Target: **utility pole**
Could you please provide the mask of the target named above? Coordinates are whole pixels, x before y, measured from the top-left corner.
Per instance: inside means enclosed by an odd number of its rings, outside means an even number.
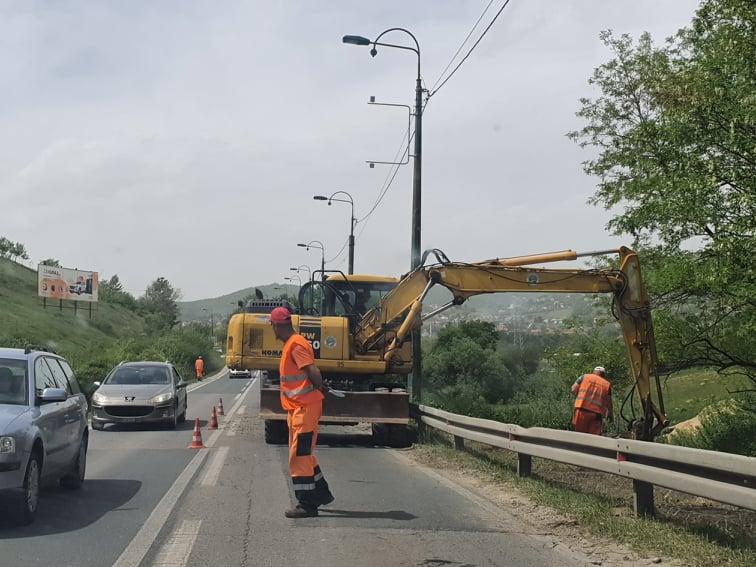
[[[347,35],[342,38],[343,43],[361,46],[371,46],[370,55],[374,58],[377,54],[376,46],[381,46],[406,50],[414,52],[417,56],[417,72],[415,94],[415,116],[413,186],[411,240],[411,270],[418,268],[421,262],[421,177],[422,155],[422,115],[423,107],[422,100],[421,57],[419,43],[414,35],[407,29],[395,27],[387,29],[378,35],[374,41],[362,36]],[[417,403],[421,403],[422,387],[422,360],[421,339],[419,330],[413,330],[412,335],[413,367],[410,387],[412,399]],[[401,32],[410,36],[415,46],[380,43],[380,39],[389,32]]]

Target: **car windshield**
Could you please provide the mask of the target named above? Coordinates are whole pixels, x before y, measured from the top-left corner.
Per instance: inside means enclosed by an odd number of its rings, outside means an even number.
[[[166,368],[157,366],[126,366],[115,369],[105,381],[105,384],[114,385],[142,385],[165,384],[169,384],[169,374]]]
[[[25,360],[4,359],[0,359],[0,404],[26,405],[27,401],[27,364]]]

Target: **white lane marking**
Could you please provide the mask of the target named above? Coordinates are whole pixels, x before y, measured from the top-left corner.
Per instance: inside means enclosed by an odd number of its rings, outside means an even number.
[[[113,567],[138,567],[146,555],[179,499],[207,455],[208,451],[199,451],[192,459],[160,501],[132,540],[113,565]]]
[[[187,563],[196,540],[200,532],[201,520],[184,520],[172,533],[160,550],[152,564],[154,566],[169,566],[184,567]]]
[[[203,450],[199,450],[186,467],[179,475],[131,541],[113,565],[113,567],[138,567],[153,544],[163,526],[169,517],[186,488],[209,453]],[[212,447],[222,431],[217,429],[204,444],[208,447]],[[242,397],[229,411],[229,415],[233,415],[246,397]]]
[[[238,415],[244,415],[246,411],[247,407],[246,405],[239,407]]]
[[[214,382],[223,377],[228,373],[228,368],[224,368],[214,375],[200,382],[187,387],[187,392],[192,392],[201,388],[209,384]]]
[[[234,399],[238,399],[241,395],[241,392],[237,394],[234,397]]]
[[[222,468],[229,453],[230,447],[225,446],[220,448],[219,448],[208,465],[205,475],[201,482],[201,486],[215,486],[218,480]]]

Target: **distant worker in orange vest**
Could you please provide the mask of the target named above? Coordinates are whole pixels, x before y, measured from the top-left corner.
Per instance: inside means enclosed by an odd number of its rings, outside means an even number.
[[[311,344],[294,330],[290,313],[285,307],[277,307],[271,311],[270,320],[276,338],[284,344],[279,366],[281,406],[288,412],[287,418],[289,433],[289,469],[298,505],[284,512],[287,518],[318,517],[318,507],[333,502],[334,498],[330,491],[314,453],[316,445],[324,395],[328,390],[315,363],[314,352]]]
[[[204,376],[204,361],[202,356],[198,356],[195,362],[196,379],[200,382]]]
[[[598,435],[602,435],[602,422],[604,418],[612,419],[613,415],[611,391],[611,384],[606,378],[606,372],[603,367],[597,366],[592,373],[580,376],[572,386],[571,391],[576,397],[572,422],[575,431]]]

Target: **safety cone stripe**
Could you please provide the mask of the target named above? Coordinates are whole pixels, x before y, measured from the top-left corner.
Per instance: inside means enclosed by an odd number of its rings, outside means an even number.
[[[208,429],[210,430],[214,430],[218,429],[218,425],[216,409],[214,405],[213,408],[210,421],[208,425]]]
[[[205,447],[202,440],[200,426],[200,422],[199,418],[195,418],[195,423],[192,441],[188,448],[195,449],[200,449]]]

